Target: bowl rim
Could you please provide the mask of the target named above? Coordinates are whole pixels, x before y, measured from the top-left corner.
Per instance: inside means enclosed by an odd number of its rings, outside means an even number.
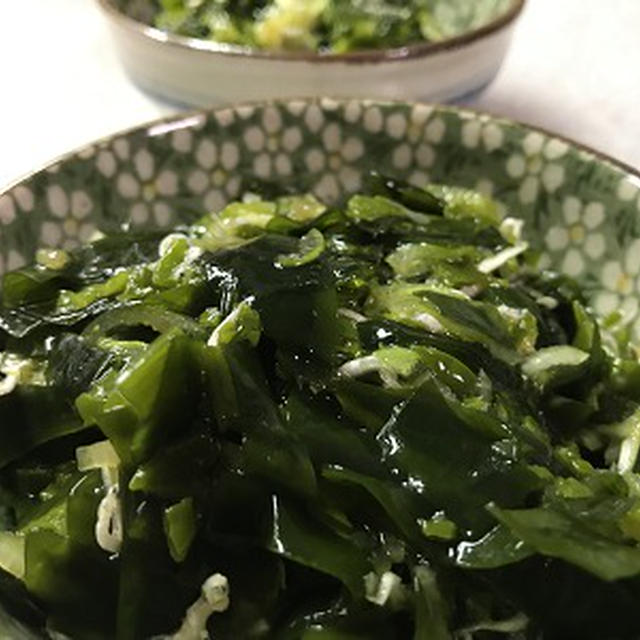
[[[351,98],[324,96],[286,98],[233,102],[217,105],[213,107],[189,109],[136,124],[99,137],[56,156],[24,174],[0,186],[0,197],[8,194],[15,188],[39,174],[76,157],[86,151],[119,138],[125,137],[141,131],[151,131],[155,129],[168,132],[181,128],[186,128],[196,120],[209,117],[220,111],[245,107],[264,108],[273,105],[286,105],[291,103],[320,104],[325,100],[342,105],[354,102],[368,106],[421,106],[433,109],[440,109],[477,118],[487,117],[493,121],[513,127],[521,127],[530,132],[536,132],[562,141],[581,151],[591,154],[600,162],[605,162],[632,177],[640,188],[640,167],[635,167],[585,143],[580,142],[570,137],[538,125],[519,120],[488,110],[442,103],[422,101]]]
[[[319,64],[331,63],[354,64],[370,64],[423,58],[438,53],[462,48],[495,34],[514,23],[524,10],[527,0],[510,0],[510,5],[508,9],[488,23],[475,29],[465,31],[459,35],[433,43],[416,43],[397,48],[373,50],[361,50],[340,54],[331,53],[267,51],[173,34],[136,20],[127,15],[116,6],[115,0],[97,0],[98,4],[109,19],[134,35],[159,43],[185,50],[202,52],[217,55],[238,57],[248,59],[291,62],[307,62]]]

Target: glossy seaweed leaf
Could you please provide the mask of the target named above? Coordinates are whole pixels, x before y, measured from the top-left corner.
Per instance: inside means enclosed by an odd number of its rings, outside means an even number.
[[[378,437],[386,464],[395,469],[437,510],[444,510],[459,526],[479,532],[486,532],[492,520],[483,508],[491,501],[507,506],[523,505],[526,499],[540,489],[540,481],[526,466],[516,459],[508,447],[501,446],[499,439],[485,431],[479,431],[476,424],[467,422],[468,417],[454,410],[433,383],[425,383],[412,399],[405,403],[386,425]],[[455,465],[449,464],[449,452],[455,451]]]
[[[463,542],[458,545],[455,558],[456,564],[466,569],[493,569],[519,562],[534,554],[536,550],[524,542],[503,525],[499,524],[478,540],[474,542]]]
[[[74,334],[62,334],[54,341],[50,352],[49,361],[48,376],[60,392],[68,396],[71,402],[81,393],[87,390],[95,380],[118,364],[114,354],[90,344],[83,338]]]
[[[61,289],[76,290],[88,285],[106,280],[118,270],[152,261],[157,258],[158,243],[165,233],[157,232],[131,233],[108,236],[70,252],[68,259],[61,269],[52,269],[37,265],[10,272],[3,278],[2,299],[4,307],[14,308],[28,304],[40,303],[52,301]]]
[[[506,284],[494,284],[480,294],[480,299],[498,305],[502,304],[514,308],[526,309],[535,317],[538,329],[536,348],[567,344],[571,339],[556,313],[557,306],[554,310],[539,303],[540,298],[544,299],[543,295],[539,292],[534,296],[533,292],[523,284],[516,281],[511,281]],[[552,306],[559,303],[553,298],[545,301]]]
[[[100,498],[94,476],[80,479],[76,476],[72,485],[67,482],[57,486],[58,493],[48,501],[54,505],[43,505],[48,511],[38,510],[38,515],[32,518],[27,526],[21,529],[26,533],[25,546],[25,583],[30,592],[39,599],[48,602],[47,610],[49,623],[69,634],[90,638],[96,638],[113,633],[115,621],[109,611],[114,609],[117,590],[117,571],[107,556],[96,545],[93,533],[94,521],[93,516]],[[82,602],[88,592],[94,595],[90,602]],[[98,621],[101,631],[96,631],[93,626]],[[96,571],[87,571],[87,567],[93,567]]]
[[[368,606],[349,604],[342,602],[342,606],[324,607],[314,611],[309,611],[290,622],[285,629],[279,630],[275,637],[280,640],[401,640],[411,633],[411,622],[408,616],[396,613],[369,603]]]
[[[452,640],[452,635],[449,630],[449,620],[450,613],[445,599],[440,591],[435,573],[429,568],[425,566],[415,568],[414,584],[416,603],[416,616],[414,640]]]
[[[509,364],[515,364],[520,358],[519,352],[521,348],[517,331],[501,313],[494,306],[468,299],[458,293],[438,291],[428,285],[410,284],[402,282],[374,288],[366,308],[369,314],[390,319],[414,327],[437,333],[443,333],[468,342],[477,342],[486,347],[493,355]]]
[[[420,540],[421,535],[417,520],[431,516],[431,507],[427,504],[421,504],[420,498],[404,487],[396,485],[391,478],[379,479],[334,466],[326,468],[322,477],[337,485],[356,487],[368,493],[383,509],[388,519],[385,529],[388,532],[395,532],[407,539],[415,541]],[[374,524],[368,520],[362,501],[350,516],[363,519],[362,524],[369,525]]]
[[[534,556],[521,562],[499,569],[478,572],[478,576],[492,587],[499,600],[510,602],[530,618],[529,633],[553,640],[561,640],[572,637],[578,632],[581,638],[589,640],[635,638],[640,632],[640,624],[635,616],[629,616],[627,612],[640,594],[640,585],[636,579],[606,582],[565,562],[541,556]]]
[[[317,492],[317,484],[315,472],[310,459],[308,451],[300,444],[282,434],[255,432],[247,437],[242,447],[240,466],[243,472],[261,479],[279,490],[289,492],[302,498],[315,499]]]
[[[83,324],[101,313],[123,306],[118,300],[104,298],[98,300],[83,308],[70,310],[66,309],[60,310],[48,303],[29,305],[14,309],[0,309],[0,328],[13,338],[22,339],[31,335],[38,330],[42,330],[50,334],[63,329],[70,329]]]
[[[382,388],[377,384],[372,384],[344,377],[337,380],[333,386],[333,391],[345,414],[356,423],[365,427],[373,433],[377,433],[388,420],[397,406],[411,395],[411,390]]]
[[[393,200],[412,210],[422,213],[438,215],[442,215],[444,212],[445,203],[426,189],[420,188],[405,181],[398,179],[383,176],[376,172],[371,172],[365,179],[365,186],[370,193],[377,195],[383,196]]]
[[[158,507],[150,502],[132,499],[125,502],[125,534],[120,555],[121,571],[128,578],[119,582],[117,594],[116,638],[133,640],[142,637],[151,637],[169,630],[178,630],[185,609],[197,598],[197,591],[193,587],[185,589],[180,583],[167,547],[161,513]]]
[[[92,389],[78,397],[76,406],[86,426],[97,425],[112,442],[121,459],[128,462],[139,463],[147,459],[156,448],[170,437],[171,433],[189,423],[189,419],[194,416],[196,405],[194,401],[198,391],[195,373],[190,357],[189,340],[180,330],[176,329],[161,336],[136,360],[129,364],[117,377],[111,376],[97,382]]]
[[[486,347],[479,343],[471,343],[454,337],[415,328],[387,319],[369,319],[358,324],[359,335],[364,348],[372,350],[383,345],[395,345],[406,346],[419,345],[434,348],[450,354],[462,362],[475,373],[484,370],[489,376],[493,384],[513,392],[522,387],[522,382],[516,371],[511,367],[492,355]]]
[[[281,346],[304,351],[313,350],[318,356],[329,355],[335,339],[333,329],[336,321],[337,303],[333,276],[325,260],[319,259],[294,268],[282,269],[277,263],[280,256],[295,253],[298,249],[298,240],[284,236],[266,235],[237,248],[216,252],[205,257],[210,280],[218,286],[223,310],[227,301],[252,298],[262,320],[265,334]]]
[[[146,327],[158,333],[164,333],[174,328],[179,328],[189,335],[202,338],[206,337],[204,328],[188,316],[169,310],[165,306],[146,304],[142,303],[118,307],[102,313],[83,330],[83,335],[94,341],[102,337],[116,336],[120,333],[130,331],[137,328]]]
[[[456,358],[447,353],[431,347],[415,346],[411,348],[396,346],[390,347],[382,347],[371,353],[346,362],[339,369],[340,376],[349,379],[359,379],[371,381],[377,377],[385,388],[398,390],[402,389],[409,390],[416,388],[427,378],[433,378],[460,397],[480,396],[483,391],[480,379],[472,371]]]
[[[546,507],[523,510],[506,510],[492,507],[491,511],[500,522],[511,531],[514,536],[543,555],[562,559],[592,573],[603,580],[612,581],[639,575],[640,571],[640,552],[636,545],[626,544],[611,534],[611,524],[607,535],[592,525],[592,516],[582,500],[566,501],[561,508]],[[606,509],[610,517],[615,516],[615,509]]]
[[[461,246],[448,246],[444,244],[416,243],[402,245],[385,258],[394,271],[396,277],[408,280],[428,278],[448,286],[457,288],[474,286],[482,290],[487,284],[489,279],[486,274],[478,271],[477,266],[484,254],[475,247]]]
[[[385,470],[380,461],[376,445],[362,430],[357,423],[350,420],[345,416],[336,415],[335,404],[319,398],[307,396],[299,393],[294,393],[289,396],[284,407],[286,429],[292,433],[305,444],[318,471],[328,465],[345,467],[353,471],[378,477],[385,475]]]
[[[28,453],[38,446],[64,436],[78,432],[86,428],[82,422],[74,412],[68,400],[64,398],[57,387],[52,385],[41,386],[31,385],[21,385],[8,395],[0,396],[0,413],[3,417],[0,423],[0,467]]]
[[[274,495],[272,499],[272,533],[267,547],[273,552],[292,561],[309,567],[337,578],[355,595],[362,594],[364,589],[364,575],[372,569],[367,557],[367,550],[347,538],[339,536],[313,518],[312,514]]]
[[[391,248],[401,242],[418,242],[453,245],[467,245],[496,250],[504,246],[505,240],[496,228],[479,222],[471,217],[449,218],[427,213],[415,212],[392,200],[381,196],[354,196],[349,202],[347,216],[354,227],[377,244]]]
[[[210,489],[205,480],[215,481],[220,460],[220,449],[209,434],[201,431],[189,437],[164,447],[144,463],[137,468],[130,479],[128,487],[131,491],[147,493],[164,499],[177,501],[189,496],[206,496]]]
[[[14,638],[22,640],[45,640],[47,635],[45,630],[46,620],[45,614],[29,593],[22,581],[0,569],[0,597],[2,601],[2,606],[0,610],[0,632],[8,638]]]

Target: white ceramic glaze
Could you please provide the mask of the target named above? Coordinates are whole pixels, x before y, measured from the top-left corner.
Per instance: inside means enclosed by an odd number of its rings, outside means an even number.
[[[202,106],[259,99],[273,99],[304,96],[311,97],[321,96],[446,101],[477,90],[489,83],[498,71],[509,47],[515,24],[523,3],[515,0],[509,13],[485,27],[434,45],[420,45],[389,52],[372,52],[346,56],[292,55],[273,55],[234,50],[209,42],[171,36],[128,18],[114,8],[112,0],[99,0],[111,27],[112,35],[122,61],[131,78],[145,90],[180,103]]]

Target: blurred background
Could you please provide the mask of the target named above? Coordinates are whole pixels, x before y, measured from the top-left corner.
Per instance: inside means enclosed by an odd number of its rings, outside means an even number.
[[[94,0],[4,0],[0,44],[0,186],[5,184],[58,155],[97,138],[158,117],[178,112],[185,107],[147,95],[129,80],[119,62],[105,20]],[[539,125],[601,150],[640,169],[640,2],[636,0],[529,0],[517,27],[511,49],[497,78],[485,90],[457,101],[462,104]]]

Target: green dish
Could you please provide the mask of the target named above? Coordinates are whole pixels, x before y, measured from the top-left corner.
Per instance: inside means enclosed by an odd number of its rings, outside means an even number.
[[[617,335],[625,350],[637,333],[635,294],[629,283],[636,277],[638,234],[634,224],[640,200],[636,175],[569,143],[514,124],[455,110],[416,105],[324,101],[238,107],[157,124],[96,145],[27,179],[0,196],[0,219],[6,223],[1,236],[3,267],[14,269],[33,257],[35,248],[43,244],[71,248],[91,236],[97,227],[109,233],[121,228],[169,226],[190,222],[205,211],[218,208],[251,185],[275,181],[277,190],[315,191],[318,196],[342,208],[351,193],[364,190],[366,174],[373,168],[418,183],[447,182],[493,192],[500,204],[497,213],[522,216],[529,241],[541,255],[541,261],[579,279],[593,308],[618,325]],[[599,515],[590,511],[603,546],[576,554],[586,535],[572,513],[564,511],[545,522],[543,534],[525,534],[528,525],[507,507],[523,504],[506,504],[491,513],[528,545],[513,548],[518,560],[530,544],[545,555],[557,556],[612,583],[602,592],[608,606],[625,611],[625,598],[633,597],[633,582],[621,579],[634,575],[635,547],[608,549],[612,536],[634,537],[633,496],[607,473],[594,475],[566,451],[562,460],[570,468],[576,481],[561,482],[551,500],[588,499],[586,492],[605,490],[622,499]],[[560,389],[586,375],[584,354],[563,350],[563,362],[549,367],[539,357],[523,364],[523,371],[541,388]],[[309,233],[301,245],[277,252],[276,265],[281,271],[311,268],[323,256],[323,241]],[[473,541],[478,531],[458,532],[460,523],[472,530],[478,523],[467,523],[452,505],[445,513],[422,524],[427,537]],[[582,620],[581,637],[603,637],[599,609],[574,610],[570,594],[558,596],[557,602],[564,602],[568,621]],[[193,505],[180,501],[166,517],[172,556],[181,558],[188,532],[172,530],[172,522],[184,522]],[[510,329],[502,337],[489,340],[486,348],[495,356],[515,366],[518,357],[509,350]],[[412,376],[395,353],[382,352],[386,376]],[[590,323],[581,319],[573,344],[580,351],[599,348],[587,329]],[[574,385],[569,405],[554,405],[553,411],[569,411],[573,424],[590,404],[581,405]],[[509,628],[513,634],[525,624],[519,610],[508,608],[491,616],[495,620],[510,616]],[[378,309],[395,316],[404,310],[381,289],[377,298]],[[430,593],[426,615],[433,616],[434,594],[430,572],[414,577]],[[371,218],[373,202],[351,201],[352,216]],[[410,461],[397,453],[394,426],[390,426],[384,439],[401,467]],[[403,253],[387,260],[392,269],[413,269],[416,262]],[[142,456],[149,441],[119,449],[120,456]],[[100,394],[84,404],[85,415],[100,414]],[[547,566],[557,580],[569,580],[565,564]],[[633,621],[616,628],[614,637],[634,637]],[[250,312],[243,321],[249,343],[256,339]],[[6,290],[14,297],[33,287],[27,280]],[[610,528],[617,508],[626,517],[615,535]],[[418,201],[411,193],[412,208],[429,207],[430,215],[438,201]],[[483,206],[474,210],[477,218],[493,218],[497,211]],[[347,401],[351,411],[372,415],[376,410]],[[291,528],[296,521],[284,506],[282,525]],[[292,373],[309,365],[296,360],[284,365]],[[40,261],[64,260],[64,255],[39,255]],[[248,258],[233,263],[238,270],[250,269]],[[294,340],[297,330],[293,325],[281,339]],[[338,518],[326,525],[340,529],[348,524]],[[164,321],[159,313],[149,321],[155,329]],[[552,536],[564,530],[570,545]],[[474,332],[479,328],[479,308],[474,311]],[[588,445],[596,451],[605,445],[601,439]],[[77,504],[90,497],[78,488]],[[425,293],[424,304],[442,304]],[[437,618],[430,618],[433,629],[443,630]],[[629,422],[630,432],[621,435],[634,439],[635,427]],[[570,288],[552,292],[571,297]],[[540,464],[539,475],[542,483],[548,479]],[[418,494],[420,478],[411,476]],[[495,455],[510,457],[502,448]],[[577,319],[583,313],[574,305]]]
[[[254,37],[225,35],[227,40],[239,40],[245,44],[231,44],[201,37],[191,37],[154,26],[159,4],[150,0],[96,0],[106,19],[123,63],[131,76],[142,88],[181,103],[207,107],[255,100],[324,97],[365,99],[373,96],[390,99],[445,101],[480,89],[494,78],[510,45],[516,23],[525,6],[525,0],[446,0],[432,3],[433,31],[438,31],[438,39],[431,41],[420,41],[391,48],[369,48],[379,39],[375,32],[370,38],[352,34],[338,48],[352,47],[348,51],[325,50],[331,38],[307,43],[312,49],[281,48],[294,44],[306,32],[288,33],[284,42],[270,31],[272,49],[247,46]],[[388,45],[400,44],[404,38],[413,39],[418,27],[409,20],[390,29]],[[193,25],[181,29],[179,16],[172,28],[188,33],[199,32]],[[376,31],[378,25],[374,20],[370,26]],[[252,4],[241,0],[236,6]]]

